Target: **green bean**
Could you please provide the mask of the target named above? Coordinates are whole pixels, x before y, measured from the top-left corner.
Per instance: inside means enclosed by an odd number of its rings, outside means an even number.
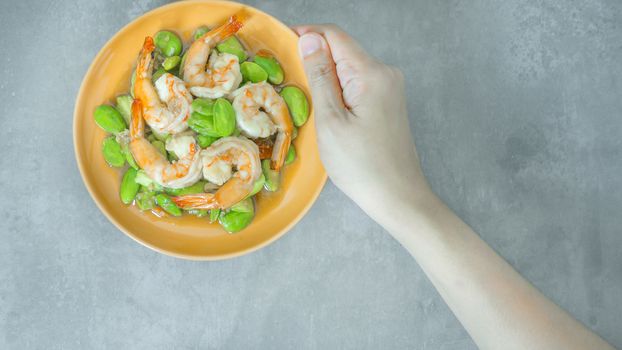
[[[137,173],[134,181],[145,189],[150,191],[157,192],[163,191],[164,189],[162,186],[151,179],[144,170],[140,169],[136,171],[138,172]]]
[[[216,130],[214,126],[214,119],[213,115],[207,115],[201,114],[197,112],[192,112],[190,117],[188,120],[188,126],[193,130],[202,135],[216,137],[220,136]]]
[[[129,95],[121,95],[123,96],[118,96],[116,99],[116,108],[120,113],[125,121],[126,125],[130,125],[131,121],[131,106],[133,102],[133,98]]]
[[[267,80],[268,76],[267,72],[257,64],[253,62],[244,62],[240,65],[240,69],[244,82],[249,81],[255,83],[261,82]]]
[[[209,146],[219,138],[205,135],[197,135],[197,139],[198,143],[201,148],[205,148]]]
[[[165,144],[161,141],[157,140],[150,143],[160,152],[160,153],[166,157],[167,155],[166,149],[165,148]]]
[[[176,189],[170,188],[165,188],[164,191],[168,194],[174,196],[178,196],[192,194],[203,193],[204,191],[205,181],[198,181],[198,182],[190,186],[185,187]]]
[[[138,170],[139,168],[135,161],[131,152],[128,145],[124,145],[122,148],[124,154],[127,162],[131,167]]]
[[[167,151],[167,159],[171,162],[179,160],[179,159],[175,153],[171,151]]]
[[[211,209],[209,212],[209,219],[210,223],[217,221],[220,215],[221,211],[220,209]]]
[[[232,36],[227,39],[219,43],[216,47],[219,52],[223,53],[227,53],[235,55],[238,57],[240,63],[246,61],[248,56],[243,46],[240,42],[235,36]]]
[[[165,211],[169,214],[177,217],[182,215],[182,211],[173,201],[169,196],[163,193],[160,193],[155,196],[155,200],[158,206],[159,206]]]
[[[204,25],[199,27],[195,30],[193,37],[194,41],[198,39],[206,33],[209,32],[210,28]]]
[[[250,212],[250,213],[254,212],[254,204],[252,199],[250,198],[246,198],[231,207],[230,210],[236,212],[242,212],[246,213]]]
[[[180,56],[170,56],[172,57],[168,57],[163,61],[162,66],[166,71],[170,71],[176,67],[178,66],[181,61],[181,60]]]
[[[123,177],[120,188],[120,198],[124,204],[130,204],[134,199],[141,185],[135,182],[135,180],[137,174],[137,170],[133,168],[128,168]]]
[[[155,45],[164,55],[168,57],[178,55],[181,53],[182,47],[182,42],[180,38],[174,33],[170,31],[162,30],[157,33],[154,37],[154,41]]]
[[[156,139],[154,140],[158,140],[164,142],[165,142],[171,137],[169,134],[165,133],[159,133],[152,129],[151,132],[152,137]]]
[[[149,191],[144,187],[141,187],[141,189],[137,194],[135,198],[135,201],[140,210],[150,210],[154,208],[155,204],[154,200],[155,194],[155,192]]]
[[[163,67],[159,67],[152,75],[152,81],[155,83],[166,71]]]
[[[116,141],[114,136],[111,136],[104,139],[102,143],[102,150],[103,156],[105,160],[110,166],[115,167],[123,167],[125,163],[125,157],[123,153],[122,149],[118,142]]]
[[[142,186],[146,188],[150,186],[153,182],[153,180],[148,176],[144,170],[138,170],[135,177],[134,181]]]
[[[215,131],[218,133],[218,136],[224,137],[230,135],[234,132],[236,124],[236,115],[234,110],[230,102],[223,98],[218,98],[214,104],[213,111],[213,122]]]
[[[221,213],[218,220],[220,224],[227,232],[231,233],[235,233],[240,231],[248,226],[251,222],[254,216],[254,212],[242,212],[230,211],[226,213]]]
[[[262,173],[260,177],[254,184],[253,190],[251,192],[247,197],[248,198],[253,196],[259,192],[260,192],[264,185],[266,180],[265,175]]]
[[[204,217],[208,215],[208,210],[200,209],[191,209],[186,212],[189,214],[194,215],[197,217]]]
[[[293,144],[291,144],[288,150],[288,152],[285,159],[285,165],[289,165],[295,161],[296,157],[296,153],[295,148]]]
[[[309,114],[309,104],[307,99],[303,91],[297,87],[293,86],[288,86],[283,89],[280,93],[287,105],[290,112],[294,125],[298,127],[302,126],[307,121]]]
[[[206,98],[197,98],[192,101],[191,106],[191,111],[193,112],[197,112],[204,115],[212,115],[213,113],[214,101],[210,99]]]
[[[264,159],[262,162],[262,170],[265,177],[265,181],[264,188],[270,192],[274,192],[278,190],[280,181],[280,172],[278,171],[272,170],[270,165],[271,161],[270,159]]]
[[[121,132],[126,129],[126,125],[122,116],[114,107],[107,105],[100,105],[95,109],[94,114],[94,118],[97,125],[107,132],[112,133],[117,133]]]
[[[254,58],[254,62],[263,68],[267,72],[268,76],[268,81],[273,84],[277,85],[282,83],[284,79],[284,73],[282,68],[277,60],[272,56],[268,53],[264,51],[259,51]]]

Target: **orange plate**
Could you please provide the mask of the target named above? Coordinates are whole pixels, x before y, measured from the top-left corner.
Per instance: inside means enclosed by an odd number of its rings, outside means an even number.
[[[94,122],[92,114],[96,106],[114,100],[115,96],[128,92],[130,75],[145,36],[152,35],[162,29],[175,30],[187,43],[196,28],[202,25],[215,26],[222,23],[231,15],[244,8],[248,16],[246,24],[238,34],[251,53],[261,49],[268,49],[278,58],[285,72],[286,84],[293,84],[302,88],[310,96],[302,65],[297,54],[297,36],[286,26],[274,18],[256,9],[233,2],[207,1],[183,1],[160,7],[141,16],[120,30],[100,51],[91,65],[83,81],[77,99],[74,115],[73,135],[76,159],[87,189],[103,213],[121,230],[137,241],[159,252],[182,258],[201,260],[213,260],[235,257],[258,249],[277,239],[295,224],[308,210],[319,194],[327,177],[319,159],[312,112],[309,120],[301,130],[295,142],[298,156],[296,161],[285,169],[281,189],[278,193],[268,194],[264,191],[257,198],[256,217],[249,227],[237,234],[228,234],[217,224],[209,224],[207,219],[188,216],[181,218],[158,218],[150,213],[142,213],[134,206],[130,207],[123,205],[119,198],[120,172],[107,166],[101,153],[101,142],[106,135]]]

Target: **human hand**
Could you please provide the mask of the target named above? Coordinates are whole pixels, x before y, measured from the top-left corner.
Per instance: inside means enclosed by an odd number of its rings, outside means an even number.
[[[412,205],[432,194],[421,170],[408,123],[404,91],[404,77],[398,69],[384,64],[369,56],[353,38],[334,25],[308,25],[293,28],[300,35],[299,50],[311,88],[320,155],[325,168],[332,182],[374,219],[386,227],[388,216],[405,204]]]

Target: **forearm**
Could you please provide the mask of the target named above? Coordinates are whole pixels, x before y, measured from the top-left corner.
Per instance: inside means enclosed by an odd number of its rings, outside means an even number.
[[[396,217],[384,219],[384,226],[415,258],[451,309],[479,346],[485,349],[613,349],[610,345],[589,330],[544,296],[519,274],[434,195],[430,194],[418,205],[411,204]]]

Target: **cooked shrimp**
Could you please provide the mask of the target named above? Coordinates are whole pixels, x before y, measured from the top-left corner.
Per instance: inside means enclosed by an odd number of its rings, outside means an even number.
[[[275,170],[279,170],[283,164],[290,145],[293,129],[293,124],[286,104],[282,97],[277,93],[271,85],[265,82],[245,85],[233,93],[234,98],[233,107],[236,112],[236,121],[238,126],[244,135],[253,138],[265,138],[277,132],[277,135],[272,152],[271,161],[271,168]]]
[[[222,186],[214,193],[204,193],[180,196],[173,198],[177,205],[185,209],[225,209],[230,207],[247,197],[251,192],[255,183],[261,175],[261,168],[258,146],[248,139],[241,137],[226,137],[218,140],[204,150],[200,152],[203,165],[203,175],[206,180]]]
[[[191,93],[199,97],[217,98],[225,96],[229,94],[237,88],[242,80],[238,58],[237,56],[225,53],[219,54],[215,52],[209,57],[210,51],[221,41],[236,33],[241,28],[243,24],[239,18],[234,15],[225,24],[206,33],[198,39],[194,41],[188,50],[183,69],[183,78],[189,87]],[[209,64],[206,71],[206,64],[209,58]]]
[[[189,89],[192,94],[197,97],[216,98],[227,96],[238,87],[242,79],[238,57],[234,55],[226,53],[218,53],[214,50],[209,59],[207,72],[202,72],[207,76],[209,75],[211,80],[209,82],[199,86],[194,86],[189,83]]]
[[[195,141],[193,140],[187,144],[187,150],[178,150],[177,155],[180,156],[178,161],[170,163],[165,156],[160,153],[144,136],[143,108],[141,100],[135,99],[132,105],[132,113],[130,131],[130,150],[138,166],[144,170],[155,182],[163,186],[171,188],[182,188],[193,184],[201,178],[201,164],[199,148]]]
[[[169,73],[164,73],[155,83],[155,87],[152,81],[153,59],[151,54],[155,48],[152,37],[146,37],[142,50],[140,51],[139,58],[136,70],[136,78],[134,88],[134,93],[137,99],[141,100],[143,111],[143,116],[148,125],[156,132],[173,134],[184,131],[188,126],[187,120],[190,114],[190,105],[192,102],[192,97],[182,80]]]

